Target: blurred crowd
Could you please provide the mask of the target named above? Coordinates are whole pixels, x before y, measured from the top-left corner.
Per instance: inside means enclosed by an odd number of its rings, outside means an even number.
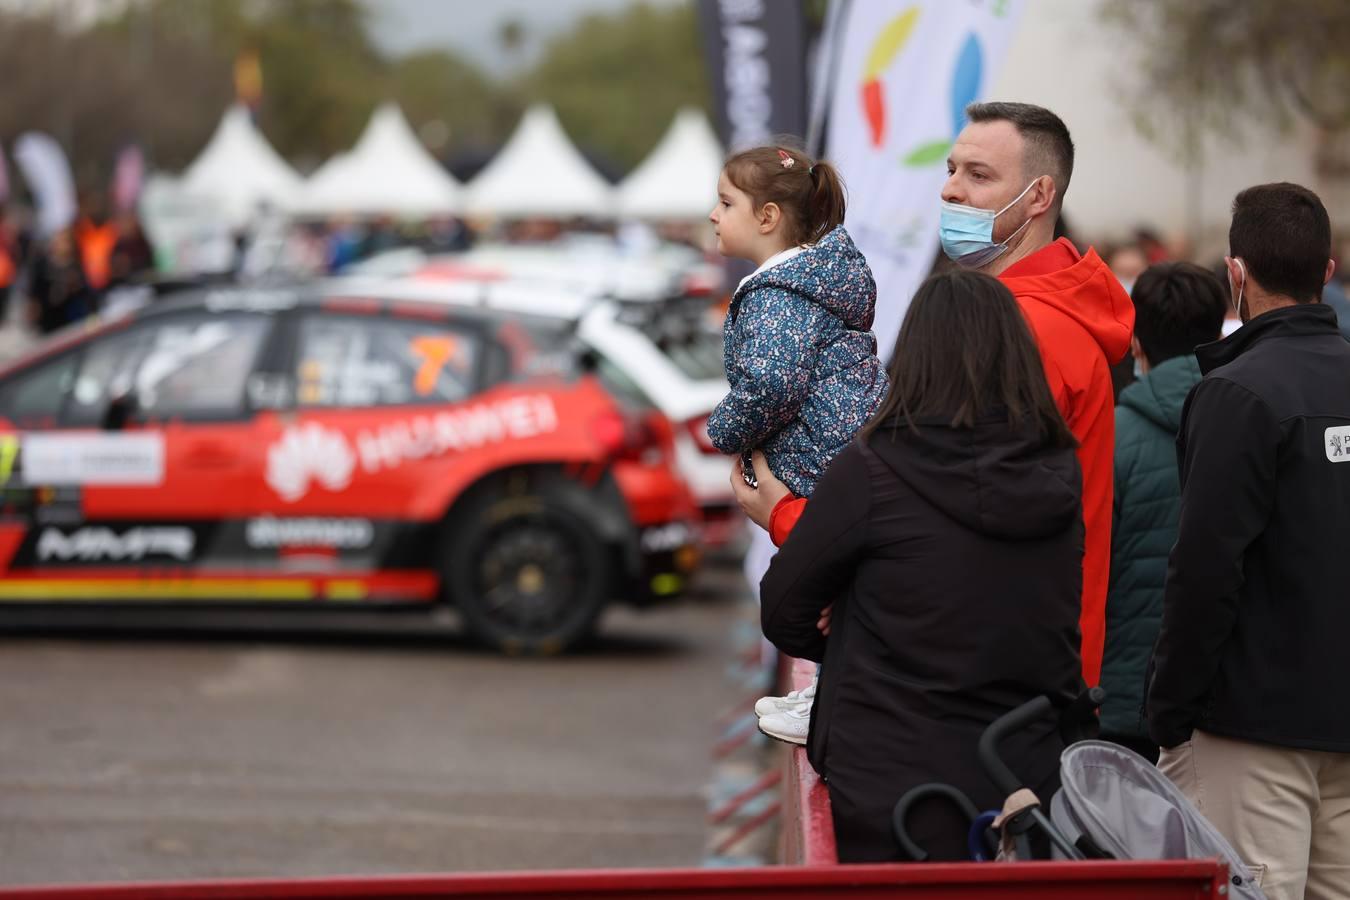
[[[107,204],[92,194],[81,205],[78,220],[41,241],[35,237],[30,216],[23,209],[9,209],[0,219],[0,322],[18,321],[44,335],[99,311],[106,292],[148,276],[155,271],[154,251],[133,211],[110,215]]]
[[[319,222],[261,218],[250,228],[197,240],[196,246],[157,244],[136,211],[112,212],[102,195],[91,193],[82,197],[75,222],[45,238],[40,237],[32,210],[15,204],[0,211],[0,325],[44,335],[105,310],[117,291],[167,280],[177,284],[200,279],[245,279],[272,276],[309,278],[343,274],[353,266],[397,249],[413,248],[429,256],[465,252],[483,238],[514,244],[545,244],[571,234],[602,234],[613,238],[622,246],[643,247],[659,240],[701,248],[702,229],[679,223],[648,229],[582,220],[529,219],[485,225],[447,216],[406,222],[389,216],[369,217],[337,216]]]

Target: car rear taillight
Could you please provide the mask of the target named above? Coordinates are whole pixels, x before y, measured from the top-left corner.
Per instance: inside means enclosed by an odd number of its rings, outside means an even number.
[[[708,455],[720,455],[720,451],[712,443],[707,430],[708,416],[702,416],[687,421],[685,425],[701,452]]]
[[[646,464],[656,464],[666,458],[666,449],[663,445],[670,442],[668,429],[665,442],[659,430],[649,419],[649,415],[660,415],[656,413],[640,416],[631,416],[613,410],[596,417],[592,423],[592,434],[610,456],[616,459],[642,462]]]

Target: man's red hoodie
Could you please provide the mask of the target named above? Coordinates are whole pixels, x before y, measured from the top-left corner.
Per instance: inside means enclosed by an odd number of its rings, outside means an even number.
[[[1085,683],[1095,686],[1099,682],[1105,635],[1105,606],[1108,586],[1113,497],[1114,401],[1109,366],[1125,357],[1134,325],[1134,307],[1128,294],[1093,249],[1082,256],[1068,239],[1060,239],[1011,266],[999,277],[1017,298],[1036,339],[1055,402],[1080,445],[1077,455],[1082,469],[1085,540],[1082,606],[1080,616],[1082,666]],[[783,544],[807,502],[789,495],[773,509],[769,530],[775,545]]]

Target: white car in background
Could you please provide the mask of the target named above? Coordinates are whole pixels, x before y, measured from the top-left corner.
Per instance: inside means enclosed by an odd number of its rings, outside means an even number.
[[[627,302],[664,302],[675,296],[711,296],[723,287],[721,266],[708,262],[700,251],[684,245],[660,242],[638,248],[625,247],[620,241],[605,235],[571,234],[549,242],[529,243],[484,242],[462,252],[430,255],[413,247],[394,248],[347,267],[341,274],[354,277],[390,277],[418,275],[425,278],[504,280],[572,290]]]
[[[681,305],[678,300],[658,305],[645,302],[620,303],[597,294],[571,289],[548,289],[531,281],[484,279],[467,272],[454,279],[436,270],[394,278],[352,276],[332,280],[327,289],[330,296],[378,296],[391,300],[430,301],[561,318],[572,323],[575,335],[596,357],[611,382],[618,381],[661,412],[672,423],[678,469],[692,491],[701,510],[705,543],[716,547],[734,538],[743,524],[729,483],[730,463],[709,441],[706,427],[708,415],[729,390],[721,365],[721,336],[709,319],[708,305],[700,299]]]

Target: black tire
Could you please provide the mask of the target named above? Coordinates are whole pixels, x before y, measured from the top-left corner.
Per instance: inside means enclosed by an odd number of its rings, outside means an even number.
[[[456,516],[446,536],[447,552],[443,554],[443,577],[449,601],[459,610],[468,633],[478,642],[511,655],[549,655],[563,652],[591,634],[609,596],[610,568],[605,547],[588,523],[548,497],[533,497],[526,501],[498,495],[484,498]]]

